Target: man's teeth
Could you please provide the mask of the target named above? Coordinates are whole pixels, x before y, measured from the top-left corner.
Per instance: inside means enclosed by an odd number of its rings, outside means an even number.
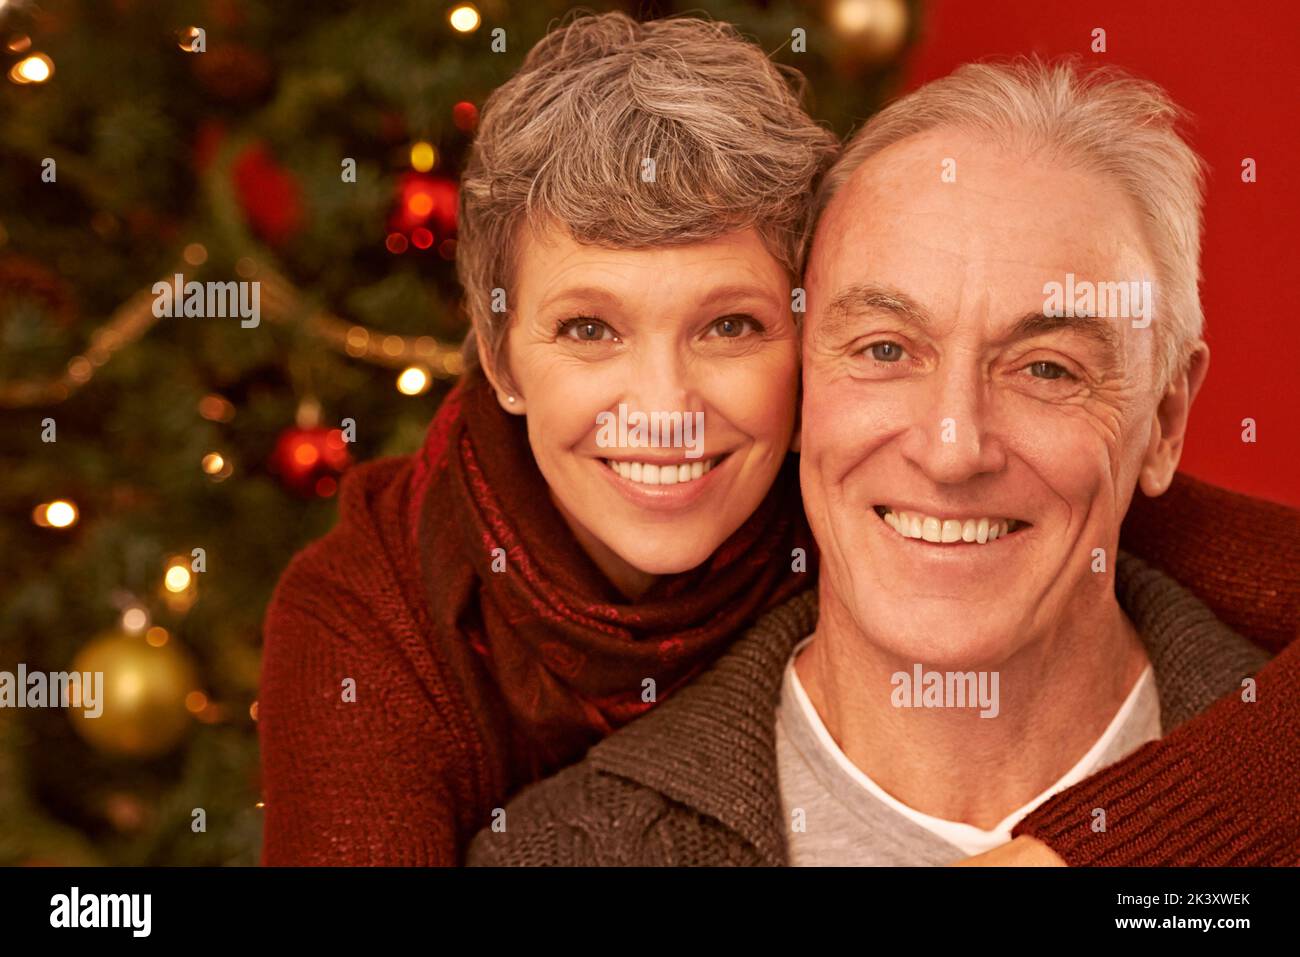
[[[621,477],[640,484],[651,485],[669,485],[686,483],[700,478],[711,470],[718,460],[712,459],[705,461],[696,461],[689,463],[661,465],[650,463],[605,460],[606,464]]]
[[[1017,520],[992,518],[943,519],[918,513],[885,509],[882,517],[887,524],[905,537],[936,543],[951,543],[960,542],[985,544],[1016,530],[1023,524]]]

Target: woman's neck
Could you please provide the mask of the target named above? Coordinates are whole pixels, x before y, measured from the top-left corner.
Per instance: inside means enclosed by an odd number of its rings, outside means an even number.
[[[551,498],[583,550],[620,593],[630,600],[635,601],[642,597],[658,579],[657,575],[646,572],[631,565],[567,512],[557,496],[552,491]]]

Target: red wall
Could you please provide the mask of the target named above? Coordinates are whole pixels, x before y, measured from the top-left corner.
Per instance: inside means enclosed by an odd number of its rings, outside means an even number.
[[[908,71],[909,89],[973,59],[1033,53],[1048,56],[1077,53],[1087,62],[1109,63],[1160,83],[1195,119],[1189,138],[1211,167],[1206,204],[1202,294],[1211,359],[1208,379],[1193,408],[1192,425],[1181,468],[1198,477],[1233,489],[1300,507],[1300,387],[1300,297],[1292,283],[1300,283],[1300,23],[1300,4],[1290,0],[1093,0],[1080,4],[1040,0],[928,0]],[[1107,53],[1091,53],[1091,31],[1098,26],[1106,29]],[[1257,422],[1257,443],[1241,442],[1241,420],[1249,416]],[[1257,183],[1241,182],[1243,157],[1257,160]]]

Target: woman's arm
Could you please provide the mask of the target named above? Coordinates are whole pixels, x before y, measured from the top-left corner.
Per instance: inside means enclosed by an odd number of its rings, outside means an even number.
[[[453,865],[458,863],[455,774],[446,772],[446,762],[457,752],[430,698],[374,613],[332,585],[328,607],[319,601],[298,603],[295,596],[310,586],[318,597],[327,585],[297,581],[291,569],[282,582],[267,614],[259,719],[265,811],[263,861],[267,865]],[[328,611],[337,603],[340,614]]]
[[[1229,627],[1275,655],[1296,639],[1300,625],[1300,510],[1230,491],[1177,472],[1169,490],[1153,499],[1137,491],[1122,527],[1120,546],[1185,586]]]
[[[1242,692],[1228,695],[1160,741],[1150,742],[1133,754],[1047,801],[1014,829],[1013,836],[1027,835],[1044,842],[1069,865],[1240,865],[1261,866],[1300,864],[1300,691],[1300,646],[1294,644],[1257,674],[1256,701],[1244,701]],[[1104,812],[1105,831],[1097,828],[1097,808]]]
[[[1159,742],[1154,742],[1045,803],[1016,827],[1013,844],[969,863],[989,864],[1208,865],[1292,865],[1300,862],[1300,649],[1294,641],[1300,625],[1300,511],[1234,493],[1180,474],[1166,494],[1151,500],[1139,493],[1125,522],[1121,545],[1183,583],[1229,625],[1265,648],[1282,654],[1259,672],[1255,702],[1243,701],[1241,692],[1230,694]],[[1105,812],[1105,831],[1094,830],[1097,808]]]

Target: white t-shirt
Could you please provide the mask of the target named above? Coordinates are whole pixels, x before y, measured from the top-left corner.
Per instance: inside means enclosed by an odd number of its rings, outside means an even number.
[[[793,660],[807,640],[797,647],[785,670],[776,723],[778,771],[782,802],[790,828],[788,847],[791,865],[917,865],[950,863],[1010,842],[1012,827],[1049,798],[1161,735],[1159,700],[1150,664],[1144,670],[1102,734],[1082,758],[1056,782],[989,830],[919,812],[887,793],[845,755],[832,738],[799,681]]]

